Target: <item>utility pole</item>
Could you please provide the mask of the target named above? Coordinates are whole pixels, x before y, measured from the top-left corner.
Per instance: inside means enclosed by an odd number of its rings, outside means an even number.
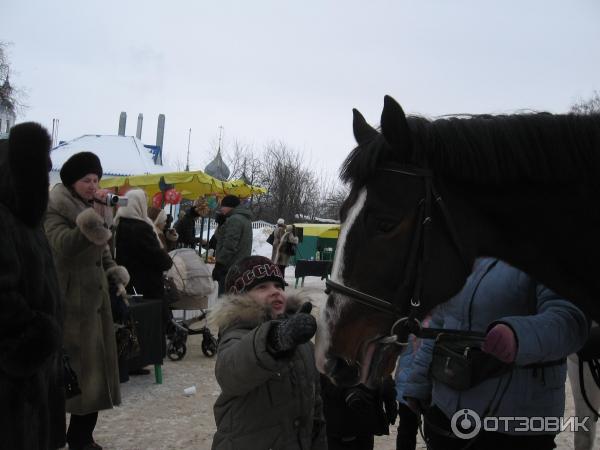
[[[189,130],[188,136],[188,140],[187,157],[185,172],[189,172],[189,163],[190,149],[191,131],[191,127]]]

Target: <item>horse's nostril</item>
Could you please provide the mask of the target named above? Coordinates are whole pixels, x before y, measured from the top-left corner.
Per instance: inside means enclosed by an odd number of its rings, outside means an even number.
[[[339,357],[330,356],[325,363],[324,368],[327,375],[334,380],[337,385],[342,386],[353,386],[359,383],[360,377],[360,368],[357,363],[351,362]]]

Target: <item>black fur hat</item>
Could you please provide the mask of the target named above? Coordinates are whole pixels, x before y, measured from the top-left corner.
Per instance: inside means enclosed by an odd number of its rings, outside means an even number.
[[[0,203],[4,204],[28,226],[38,226],[47,208],[49,179],[48,172],[51,168],[50,152],[51,144],[51,139],[46,129],[39,124],[31,122],[16,125],[11,128],[8,140],[0,140]]]
[[[234,195],[226,195],[221,201],[221,206],[224,207],[230,207],[234,208],[238,206],[240,203],[240,198]]]
[[[280,268],[268,258],[262,256],[254,255],[242,259],[232,266],[227,273],[225,284],[225,292],[239,294],[252,289],[263,282],[270,281],[274,281],[280,283],[283,288],[285,284]]]
[[[88,152],[80,152],[70,157],[63,165],[60,171],[60,176],[63,184],[69,187],[85,176],[91,173],[97,175],[99,179],[102,177],[103,171],[99,158],[94,153]]]

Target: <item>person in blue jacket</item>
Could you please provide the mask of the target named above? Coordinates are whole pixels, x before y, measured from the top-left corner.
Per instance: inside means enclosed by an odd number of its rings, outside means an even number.
[[[462,448],[479,449],[555,449],[554,439],[559,430],[557,424],[563,416],[565,402],[566,356],[578,350],[586,342],[589,326],[586,316],[573,304],[532,279],[528,275],[500,260],[489,258],[481,258],[476,261],[474,269],[460,293],[434,310],[430,326],[436,328],[455,329],[482,333],[480,348],[484,357],[493,357],[495,362],[504,366],[504,370],[470,385],[458,387],[468,378],[465,371],[453,373],[444,369],[457,368],[455,357],[434,358],[434,340],[426,339],[416,353],[404,393],[407,402],[415,411],[423,412],[425,433],[429,448],[449,450]],[[440,356],[440,346],[436,343],[435,353]],[[480,363],[471,368],[472,373],[481,367]],[[451,377],[460,375],[460,381]]]
[[[402,351],[398,359],[394,378],[396,387],[396,392],[398,404],[398,421],[396,445],[396,450],[415,450],[419,424],[419,415],[409,406],[405,397],[404,393],[411,371],[414,357],[423,341],[411,333],[408,338],[408,344]],[[430,315],[422,322],[422,326],[427,327],[430,320]]]

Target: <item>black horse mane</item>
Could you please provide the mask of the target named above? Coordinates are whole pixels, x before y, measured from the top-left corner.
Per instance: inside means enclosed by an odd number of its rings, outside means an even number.
[[[510,115],[478,115],[430,120],[421,117],[411,116],[407,118],[413,148],[409,151],[391,148],[381,133],[358,145],[345,160],[340,171],[342,180],[361,187],[374,175],[377,169],[394,163],[423,166],[424,161],[436,175],[481,184],[498,184],[510,182],[569,183],[575,182],[596,186],[600,177],[600,114],[584,115],[555,115],[547,113],[531,113]]]

